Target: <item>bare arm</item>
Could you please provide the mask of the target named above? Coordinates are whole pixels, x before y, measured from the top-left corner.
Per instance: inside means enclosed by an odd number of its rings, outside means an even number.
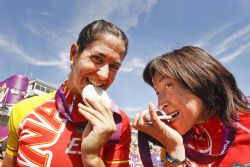
[[[134,118],[133,125],[133,127],[139,130],[144,132],[158,140],[161,143],[167,148],[169,156],[173,158],[178,159],[181,161],[185,159],[185,148],[184,148],[182,136],[175,130],[161,121],[159,117],[157,115],[154,109],[153,104],[149,104],[149,114],[151,122],[149,123],[147,119],[147,113],[145,112],[138,113]],[[167,166],[175,167],[180,166],[180,167],[184,165],[183,163],[177,164],[166,163],[166,167]]]
[[[5,154],[3,161],[2,167],[15,167],[16,165],[17,157],[16,156],[12,156],[7,154]]]
[[[80,113],[89,121],[83,132],[82,142],[81,147],[82,155],[82,159],[84,166],[89,167],[104,167],[105,165],[103,160],[100,155],[100,151],[103,146],[106,142],[111,134],[116,130],[116,125],[114,121],[113,114],[111,110],[111,105],[110,107],[105,105],[106,104],[101,102],[103,101],[98,101],[96,100],[92,103],[93,108],[87,107],[81,104],[78,104],[79,110]]]

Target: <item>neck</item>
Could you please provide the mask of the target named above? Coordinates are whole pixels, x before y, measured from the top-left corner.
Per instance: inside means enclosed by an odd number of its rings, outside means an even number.
[[[207,121],[216,115],[214,112],[208,111],[202,111],[202,113],[199,120],[198,120],[196,124],[200,124],[206,122]]]
[[[65,98],[65,103],[68,105],[66,106],[67,110],[69,110],[68,114],[70,114],[71,119],[75,122],[81,122],[85,120],[85,119],[78,111],[78,103],[83,103],[83,102],[82,98],[80,94],[76,93],[73,92],[68,85],[70,85],[68,81],[65,81],[65,82],[62,87],[62,92]]]
[[[69,78],[66,83],[67,88],[72,92],[76,94],[79,94],[79,91],[74,87],[73,86],[73,82],[71,78],[69,76]]]

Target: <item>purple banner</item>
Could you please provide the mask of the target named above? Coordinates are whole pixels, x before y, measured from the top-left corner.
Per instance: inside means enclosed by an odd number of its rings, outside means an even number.
[[[5,106],[6,104],[10,105],[14,104],[23,99],[27,91],[29,80],[27,77],[20,75],[14,75],[1,82],[0,83],[0,106]]]
[[[8,130],[6,126],[0,125],[0,142],[1,142],[7,139],[8,135]]]

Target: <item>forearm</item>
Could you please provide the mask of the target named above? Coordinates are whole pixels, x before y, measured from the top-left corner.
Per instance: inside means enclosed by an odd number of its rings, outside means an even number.
[[[16,162],[17,158],[16,156],[11,156],[7,154],[5,154],[2,165],[2,167],[15,167],[16,166]]]
[[[186,166],[185,163],[186,161],[185,150],[184,146],[180,146],[174,149],[175,150],[170,150],[162,149],[161,155],[164,160],[164,162],[165,166],[170,167],[182,167]]]

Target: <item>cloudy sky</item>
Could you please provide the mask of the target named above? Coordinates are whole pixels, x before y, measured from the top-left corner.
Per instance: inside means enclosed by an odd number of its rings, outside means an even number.
[[[95,19],[108,19],[123,29],[126,33],[130,41],[128,53],[114,83],[108,91],[113,100],[121,107],[132,117],[135,113],[146,109],[149,101],[151,101],[156,104],[156,97],[152,89],[142,81],[142,71],[146,63],[154,57],[161,54],[186,45],[193,45],[202,47],[210,53],[221,62],[235,75],[239,86],[246,95],[250,95],[250,72],[249,68],[250,56],[250,0],[198,0],[76,0],[72,1],[64,0],[46,0],[40,1],[28,0],[20,1],[16,0],[10,1],[4,0],[0,0],[0,80],[3,80],[14,74],[26,75],[31,79],[39,79],[57,87],[66,79],[69,73],[69,51],[71,43],[75,41],[82,27]]]

